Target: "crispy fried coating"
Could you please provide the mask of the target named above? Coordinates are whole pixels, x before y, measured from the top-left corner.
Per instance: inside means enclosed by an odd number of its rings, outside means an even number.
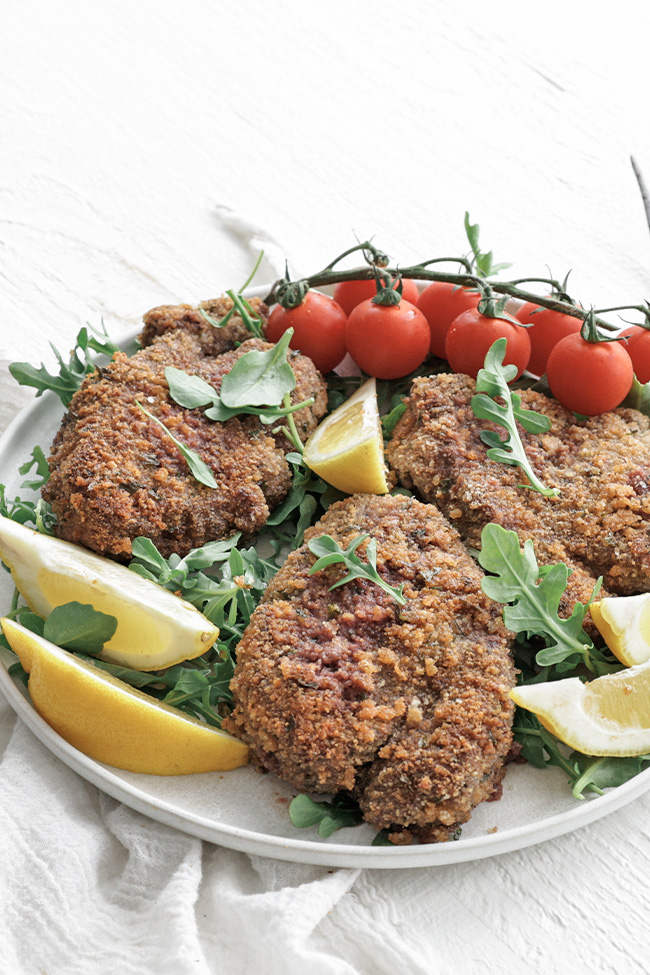
[[[522,406],[547,415],[551,422],[550,432],[536,436],[519,429],[530,464],[545,485],[561,489],[558,497],[548,498],[519,486],[527,481],[522,470],[489,460],[479,434],[482,429],[498,429],[493,425],[476,419],[470,405],[476,386],[468,376],[447,374],[415,380],[406,411],[397,425],[387,455],[402,484],[415,489],[422,498],[437,505],[471,546],[480,548],[480,531],[490,521],[517,532],[522,540],[531,538],[541,565],[563,561],[572,569],[564,605],[567,613],[576,600],[588,601],[597,577],[603,575],[605,590],[622,595],[650,589],[650,421],[636,410],[620,409],[580,422],[557,402],[534,390],[521,390]]]
[[[239,343],[250,339],[250,333],[239,315],[232,315],[224,327],[216,327],[211,323],[221,321],[232,310],[233,302],[227,295],[203,302],[196,307],[188,304],[156,306],[143,316],[144,329],[138,339],[143,347],[150,346],[156,337],[178,329],[197,337],[204,355],[215,356],[232,349]],[[268,317],[268,308],[259,298],[254,298],[247,300],[254,312],[265,322]]]
[[[250,744],[253,761],[303,790],[319,793],[350,792],[358,799],[366,820],[380,829],[389,829],[397,842],[442,840],[469,818],[472,808],[498,791],[511,741],[513,706],[508,696],[515,675],[500,609],[481,592],[482,571],[467,554],[457,534],[435,507],[407,497],[358,495],[332,505],[320,522],[306,533],[306,540],[328,533],[344,548],[358,535],[367,532],[377,541],[377,571],[390,585],[403,586],[407,604],[403,607],[371,581],[358,579],[329,590],[347,571],[340,563],[312,575],[308,574],[315,560],[306,545],[292,553],[269,586],[238,647],[236,673],[231,685],[237,706],[224,726]]]
[[[88,377],[74,397],[54,442],[49,460],[51,475],[42,492],[57,516],[56,534],[107,556],[128,558],[134,537],[148,536],[165,556],[175,553],[182,555],[206,542],[239,531],[250,534],[263,526],[272,510],[285,496],[291,484],[291,471],[284,455],[289,445],[282,434],[275,435],[254,416],[241,414],[221,423],[208,420],[201,409],[184,409],[170,399],[164,368],[171,365],[200,377],[219,389],[222,377],[240,356],[251,350],[269,347],[259,339],[249,339],[236,350],[214,355],[206,353],[207,338],[183,328],[174,328],[152,338],[151,344],[130,357],[118,352],[109,365]],[[326,384],[309,359],[296,353],[289,357],[298,382],[292,395],[294,403],[315,396],[315,404],[294,413],[299,433],[306,438],[326,409]],[[169,429],[182,444],[198,453],[216,478],[216,490],[196,481],[178,447],[166,433],[139,408],[138,402]]]

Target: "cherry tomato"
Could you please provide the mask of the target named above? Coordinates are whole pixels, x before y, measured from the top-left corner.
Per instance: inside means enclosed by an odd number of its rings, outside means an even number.
[[[328,373],[339,364],[346,354],[345,332],[347,320],[346,314],[332,298],[319,292],[309,290],[302,304],[292,309],[285,309],[278,303],[271,312],[265,331],[267,339],[272,342],[276,342],[288,328],[293,327],[294,333],[290,343],[291,348],[299,350],[310,358],[322,373]]]
[[[531,344],[531,353],[527,369],[537,376],[542,376],[546,371],[547,360],[552,349],[558,341],[566,336],[580,331],[582,323],[580,319],[555,311],[541,307],[533,303],[526,303],[516,313],[516,317],[524,324],[530,323],[530,327],[527,329]]]
[[[451,324],[458,315],[467,310],[476,308],[480,299],[480,294],[447,282],[432,282],[422,291],[417,302],[418,306],[428,320],[431,334],[430,347],[431,353],[443,359],[445,358],[445,340]]]
[[[377,294],[377,288],[375,280],[356,280],[338,283],[334,289],[334,299],[343,309],[348,316],[359,303],[373,297]],[[402,279],[402,298],[414,304],[418,302],[419,290],[415,281],[411,279]],[[397,287],[397,281],[393,286]]]
[[[638,326],[634,326],[621,334],[626,337],[625,347],[631,359],[636,377],[640,383],[644,384],[650,381],[650,330]]]
[[[568,409],[580,414],[592,416],[606,412],[618,407],[631,389],[634,373],[632,361],[622,341],[588,342],[578,333],[567,335],[559,341],[549,355],[546,372],[548,383],[555,398]]]
[[[429,348],[429,329],[426,319],[416,306],[405,300],[396,305],[380,305],[367,298],[353,309],[348,319],[346,330],[346,342],[349,353],[360,368],[371,376],[382,379],[394,379],[407,375],[421,364],[427,356]]]
[[[525,328],[505,319],[488,317],[482,314],[476,309],[469,309],[458,316],[450,326],[445,343],[445,357],[454,371],[475,377],[483,366],[485,357],[489,349],[497,339],[505,337],[507,342],[504,364],[515,364],[518,370],[516,379],[522,374],[527,365],[530,354],[530,340]]]

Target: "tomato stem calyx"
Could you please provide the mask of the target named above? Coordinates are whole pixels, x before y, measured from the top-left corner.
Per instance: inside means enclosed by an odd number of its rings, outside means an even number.
[[[277,303],[281,305],[284,309],[290,310],[298,307],[303,303],[310,288],[309,282],[305,279],[300,279],[296,281],[291,281],[286,278],[278,283],[275,291]]]
[[[622,340],[622,336],[618,335],[606,336],[599,330],[596,320],[594,309],[592,307],[587,314],[584,319],[580,334],[584,341],[594,344],[605,342],[614,342]]]

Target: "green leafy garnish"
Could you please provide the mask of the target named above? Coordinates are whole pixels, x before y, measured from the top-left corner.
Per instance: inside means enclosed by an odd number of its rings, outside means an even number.
[[[235,314],[239,314],[245,326],[252,335],[259,338],[265,338],[263,329],[264,323],[260,317],[241,293],[229,289],[226,293],[233,303],[231,308],[222,319],[216,320],[201,307],[199,310],[203,318],[215,328],[224,328]],[[254,275],[263,255],[263,251],[252,273],[249,277],[249,281]],[[247,288],[248,281],[241,289]]]
[[[338,794],[330,801],[316,801],[304,794],[298,794],[292,801],[289,807],[289,814],[292,824],[297,828],[307,828],[318,824],[318,832],[321,837],[327,838],[340,828],[359,826],[364,820],[363,814],[357,802],[349,796],[342,794]],[[372,841],[371,846],[394,846],[387,834],[387,830],[379,831]]]
[[[280,543],[288,545],[291,549],[299,547],[302,543],[305,531],[329,506],[332,502],[345,496],[316,476],[304,462],[300,453],[292,452],[285,455],[286,459],[291,465],[293,474],[291,488],[284,500],[272,513],[267,521],[266,526]],[[292,522],[282,530],[287,521]]]
[[[189,448],[176,438],[172,432],[166,427],[164,423],[143,407],[137,399],[136,404],[139,408],[146,416],[160,427],[173,442],[179,450],[181,454],[186,461],[191,472],[197,481],[213,489],[217,487],[217,483],[210,469],[204,462],[196,452]]]
[[[384,440],[390,440],[394,432],[396,426],[399,420],[407,408],[406,400],[400,396],[399,402],[385,415],[381,419],[382,429]]]
[[[358,826],[363,820],[363,816],[357,803],[347,797],[337,796],[331,801],[316,802],[307,795],[299,794],[292,801],[289,808],[289,814],[292,824],[298,828],[305,828],[318,825],[318,832],[321,837],[327,838],[335,831],[344,827]]]
[[[296,382],[294,373],[287,359],[287,350],[291,335],[287,331],[277,345],[267,350],[251,350],[240,357],[235,363],[231,371],[223,377],[220,393],[198,376],[191,376],[176,367],[167,367],[165,373],[172,399],[184,408],[210,407],[205,414],[210,419],[221,422],[241,413],[250,413],[262,417],[263,421],[270,422],[308,404],[304,403],[289,409],[280,406],[283,402],[284,396],[295,388]]]
[[[394,587],[385,582],[378,574],[376,566],[376,542],[375,538],[370,538],[366,547],[367,562],[362,562],[356,553],[356,549],[369,537],[368,533],[357,536],[344,551],[330,535],[323,535],[308,542],[308,547],[311,552],[318,557],[310,570],[310,575],[323,569],[333,564],[343,563],[348,570],[347,574],[330,587],[330,591],[357,578],[364,578],[376,584],[386,592],[401,605],[406,605],[406,599],[403,594],[403,584],[399,587]]]
[[[208,406],[204,416],[214,421],[223,422],[240,414],[250,414],[258,416],[263,424],[271,424],[282,418],[288,418],[289,427],[285,432],[297,450],[302,450],[302,444],[293,423],[292,414],[314,402],[313,397],[297,404],[290,404],[290,394],[296,384],[295,376],[287,358],[287,351],[293,330],[288,329],[276,345],[266,350],[252,350],[239,357],[230,372],[223,377],[220,392],[198,376],[192,376],[174,367],[167,367],[165,374],[172,399],[183,407],[191,409]]]
[[[481,532],[481,550],[477,554],[479,563],[488,574],[482,581],[482,588],[487,596],[505,605],[503,616],[506,627],[514,633],[542,637],[547,645],[536,653],[536,662],[541,667],[555,667],[558,673],[574,669],[581,662],[597,675],[612,671],[606,657],[597,649],[582,626],[588,606],[577,601],[569,618],[565,619],[558,615],[560,600],[566,588],[569,572],[564,562],[539,568],[531,539],[526,540],[522,550],[517,534],[496,524],[487,524]],[[600,588],[600,579],[592,595],[592,600]]]
[[[629,393],[620,405],[623,408],[628,408],[635,409],[647,416],[650,416],[650,383],[641,384],[635,376]]]
[[[182,559],[176,554],[165,560],[148,538],[137,538],[133,544],[133,558],[128,567],[145,578],[152,580],[179,594],[194,605],[220,629],[219,646],[226,646],[233,651],[245,628],[269,581],[277,573],[278,566],[274,560],[262,559],[254,548],[237,549],[238,534],[230,539],[209,544],[194,550]],[[203,569],[212,568],[209,576]]]
[[[295,388],[296,382],[294,373],[287,359],[287,352],[294,329],[288,329],[276,344],[265,350],[253,350],[244,354],[234,364],[232,368],[223,378],[221,386],[221,400],[226,407],[237,409],[249,406],[278,406],[283,400],[285,394],[290,392]]]
[[[118,347],[109,337],[102,323],[101,333],[90,326],[81,328],[76,338],[76,342],[67,363],[54,345],[50,344],[59,365],[59,373],[52,373],[41,363],[41,367],[35,367],[28,363],[22,362],[12,363],[9,367],[10,373],[20,385],[33,387],[37,389],[36,397],[40,396],[47,390],[53,391],[65,406],[69,405],[73,395],[78,390],[86,375],[93,372],[97,364],[92,352],[110,356],[119,351]],[[97,337],[90,335],[89,328]]]
[[[576,603],[568,620],[558,616],[559,601],[566,588],[569,573],[565,564],[539,567],[534,554],[532,542],[528,539],[521,550],[517,535],[493,523],[483,528],[481,552],[476,553],[481,566],[494,574],[484,578],[482,588],[489,597],[505,604],[503,616],[506,627],[519,635],[515,647],[515,660],[521,670],[520,679],[525,684],[557,678],[585,667],[596,676],[621,670],[623,666],[609,654],[596,648],[582,626],[588,606],[600,587],[600,579],[588,604]],[[521,744],[521,757],[539,769],[554,765],[567,773],[575,798],[584,798],[585,792],[601,793],[632,778],[650,764],[650,755],[626,758],[612,757],[595,757],[572,751],[542,725],[533,713],[518,707],[514,727],[515,738]],[[541,637],[545,644],[534,656],[537,667],[530,670],[526,655],[526,641]]]
[[[506,349],[506,338],[499,338],[488,350],[483,368],[479,371],[476,382],[477,394],[471,399],[471,406],[476,418],[489,420],[504,428],[508,435],[503,441],[495,431],[481,431],[481,440],[488,446],[487,457],[492,460],[523,469],[530,483],[521,487],[534,489],[544,496],[558,496],[559,489],[545,487],[534,472],[526,455],[517,426],[517,420],[527,432],[538,434],[550,430],[550,418],[531,410],[522,409],[520,396],[509,388],[508,384],[518,373],[515,365],[503,365]],[[495,401],[497,397],[503,400],[505,406]]]
[[[54,608],[44,622],[43,637],[56,645],[69,650],[84,650],[90,653],[99,653],[115,634],[117,627],[117,618],[99,611],[88,605],[73,601]]]
[[[117,628],[117,618],[99,611],[92,606],[72,601],[54,608],[46,619],[24,608],[15,609],[6,615],[16,618],[23,626],[59,647],[73,651],[77,650],[92,654],[100,653],[105,645],[113,636]],[[3,637],[3,645],[8,649],[8,644]]]
[[[616,787],[630,780],[650,765],[650,755],[624,757],[599,757],[586,755],[576,751],[571,751],[540,723],[533,713],[518,708],[514,728],[515,739],[521,744],[521,757],[536,768],[558,767],[566,773],[572,786],[572,793],[576,799],[584,799],[586,792],[601,794],[608,788]]]
[[[56,517],[53,513],[49,504],[41,499],[36,501],[28,500],[17,496],[11,500],[7,498],[5,485],[0,484],[0,515],[11,519],[21,524],[34,523],[37,530],[45,534],[52,535],[52,527],[56,521]],[[45,484],[49,477],[49,469],[47,460],[39,445],[32,449],[31,459],[19,467],[20,474],[30,474],[32,468],[36,468],[35,473],[21,483],[21,488],[32,490],[37,490]]]
[[[39,490],[47,483],[50,474],[48,461],[41,447],[36,445],[32,450],[31,459],[19,467],[19,473],[23,475],[28,474],[35,468],[34,472],[30,478],[23,481],[21,487],[33,490]]]
[[[465,230],[473,255],[473,263],[476,274],[485,278],[497,273],[502,270],[512,266],[511,263],[495,263],[493,257],[493,251],[485,253],[481,251],[479,244],[479,233],[480,229],[478,224],[471,224],[470,219],[469,212],[465,211],[464,224]]]

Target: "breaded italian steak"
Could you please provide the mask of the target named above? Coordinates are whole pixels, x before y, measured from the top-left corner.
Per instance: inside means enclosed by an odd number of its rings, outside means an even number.
[[[476,392],[474,381],[465,375],[446,374],[414,380],[406,411],[396,426],[387,456],[402,484],[415,490],[421,498],[438,506],[471,547],[480,548],[480,532],[491,521],[517,532],[521,540],[532,539],[540,564],[566,563],[572,571],[563,605],[568,614],[576,600],[587,602],[597,578],[602,575],[607,591],[624,595],[650,589],[650,419],[634,409],[619,409],[580,422],[558,402],[532,390],[521,390],[522,406],[546,415],[550,421],[549,433],[531,434],[520,428],[521,440],[534,471],[546,486],[560,488],[558,497],[547,497],[521,486],[528,481],[521,470],[489,459],[480,437],[481,430],[499,428],[474,416],[470,403]]]
[[[372,581],[355,579],[331,591],[330,587],[348,571],[341,563],[309,575],[315,558],[305,545],[291,554],[269,586],[238,647],[236,673],[231,685],[237,705],[224,726],[250,744],[253,761],[303,791],[322,793],[349,792],[358,799],[366,820],[379,829],[389,829],[397,842],[442,840],[469,817],[474,806],[498,792],[511,739],[513,707],[507,694],[516,682],[509,641],[501,620],[501,607],[489,600],[481,591],[482,571],[467,554],[455,532],[435,507],[404,496],[357,495],[333,505],[319,523],[307,531],[306,540],[328,533],[344,548],[361,533],[376,539],[378,574],[392,586],[404,585],[404,607]],[[357,551],[363,561],[366,542]]]
[[[147,536],[166,558],[174,552],[182,556],[194,548],[237,531],[252,533],[263,527],[272,509],[283,499],[291,486],[291,469],[284,456],[290,446],[284,435],[261,423],[258,416],[239,414],[222,423],[206,419],[203,409],[185,409],[171,400],[164,370],[170,365],[205,380],[219,391],[223,377],[246,352],[270,347],[260,339],[249,339],[235,350],[213,355],[207,352],[207,337],[178,327],[151,338],[151,343],[130,357],[118,352],[110,364],[87,378],[73,398],[54,442],[49,460],[50,477],[42,492],[57,516],[55,530],[58,536],[108,556],[128,558],[135,537]],[[309,358],[290,351],[289,359],[297,379],[292,402],[301,402],[313,396],[315,403],[294,413],[300,434],[305,440],[326,408],[326,389],[323,379]],[[160,421],[181,444],[195,452],[211,471],[217,484],[216,489],[197,481],[177,443],[141,407]]]

